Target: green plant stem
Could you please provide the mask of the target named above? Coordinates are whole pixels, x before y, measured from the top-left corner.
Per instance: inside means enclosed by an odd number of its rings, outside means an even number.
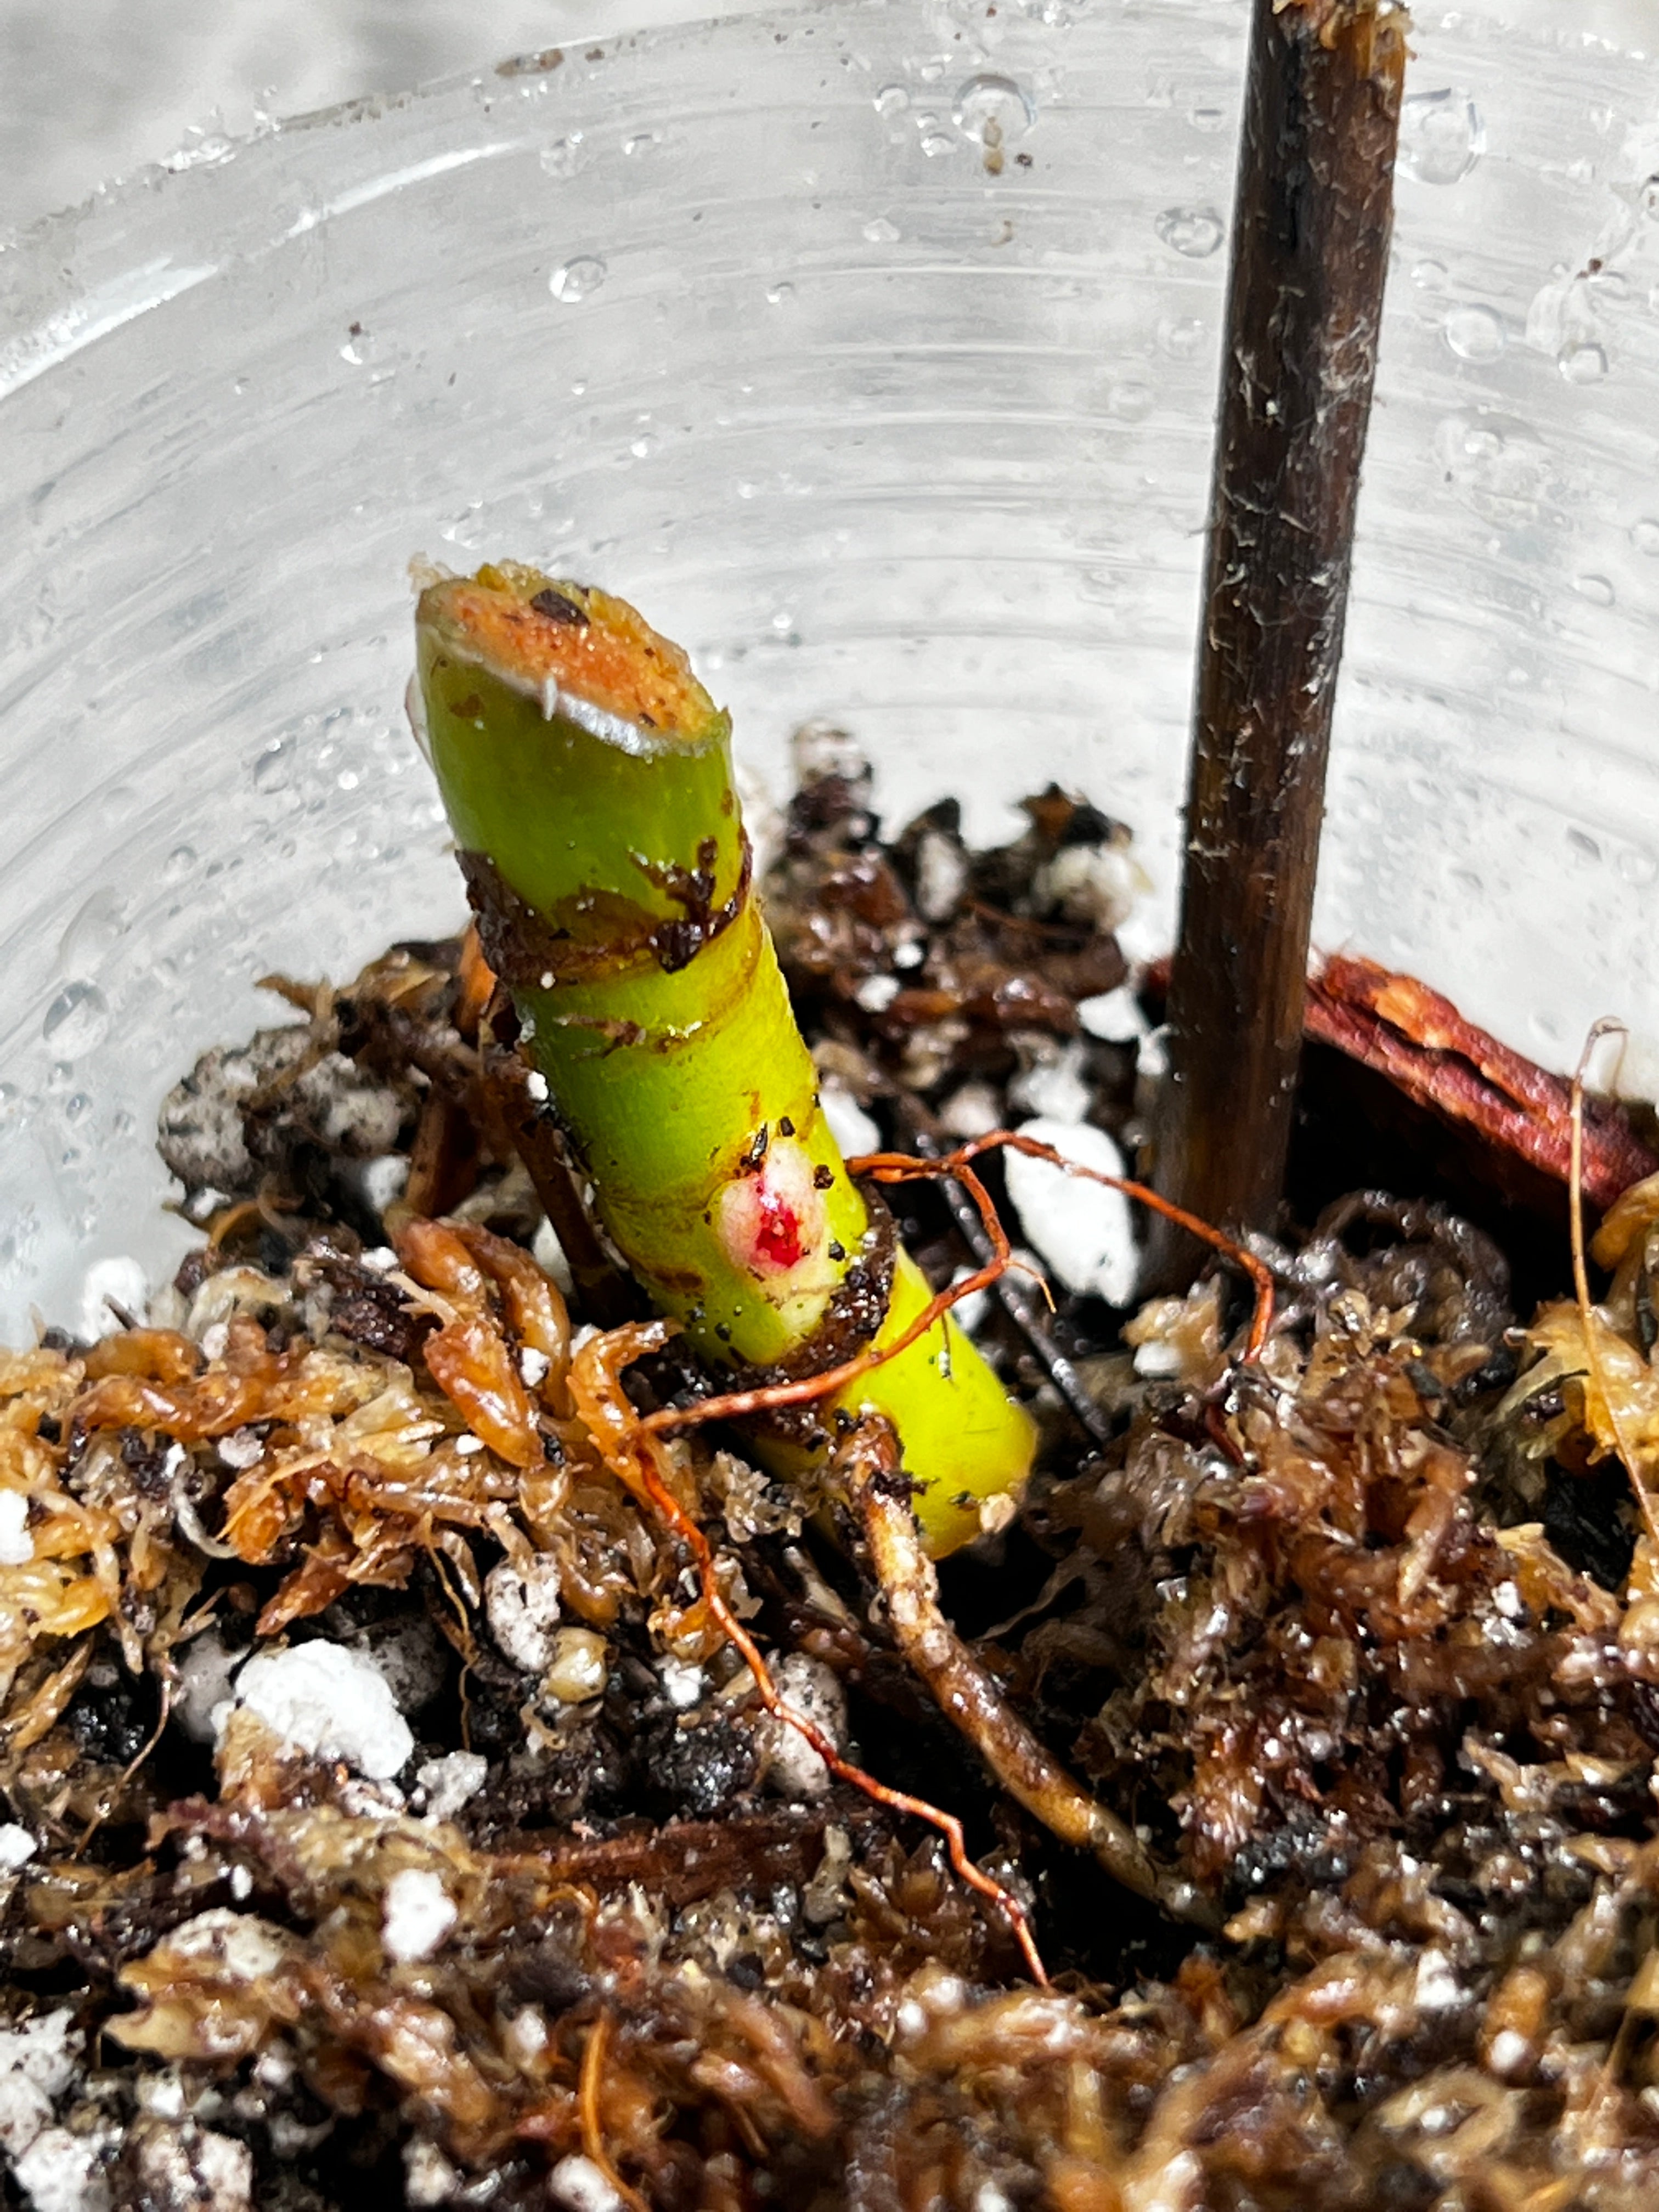
[[[731,771],[729,722],[693,677],[685,656],[621,600],[515,565],[428,586],[417,609],[418,680],[426,738],[491,963],[514,992],[526,1051],[590,1181],[602,1223],[653,1304],[678,1320],[706,1357],[763,1379],[811,1374],[896,1334],[926,1304],[928,1285],[848,1173],[817,1100],[815,1070],[795,1024],[756,896]],[[841,1412],[880,1411],[895,1424],[930,1551],[942,1553],[979,1532],[981,1504],[1018,1488],[1030,1469],[1034,1431],[949,1315],[913,1347],[756,1444],[776,1468],[797,1472],[823,1456]]]

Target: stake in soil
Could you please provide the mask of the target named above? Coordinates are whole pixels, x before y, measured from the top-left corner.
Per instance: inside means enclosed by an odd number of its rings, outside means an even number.
[[[1158,1143],[1158,1187],[1190,1212],[1232,1230],[1270,1227],[1282,1193],[1302,1034],[1310,923],[1335,679],[1340,655],[1360,465],[1372,392],[1391,222],[1392,193],[1408,17],[1389,0],[1255,0],[1242,136],[1189,784],[1180,932],[1170,984],[1170,1082]],[[1152,1273],[1165,1283],[1192,1274],[1199,1248],[1166,1233],[1155,1242]]]

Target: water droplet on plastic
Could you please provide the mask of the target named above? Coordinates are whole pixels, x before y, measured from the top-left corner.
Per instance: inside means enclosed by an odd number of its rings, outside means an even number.
[[[769,305],[783,305],[793,300],[795,293],[794,284],[786,279],[767,287],[764,296]]]
[[[660,142],[661,134],[653,131],[647,131],[629,137],[623,142],[623,150],[625,156],[636,157],[646,153]]]
[[[1629,847],[1620,852],[1617,861],[1618,872],[1624,881],[1634,887],[1644,887],[1652,883],[1659,871],[1659,862],[1650,852],[1643,848]]]
[[[58,963],[63,973],[72,975],[95,967],[125,933],[128,925],[125,912],[113,888],[106,885],[94,892],[82,905],[64,931],[58,949]]]
[[[1613,586],[1609,579],[1599,574],[1583,574],[1574,578],[1574,589],[1582,597],[1597,605],[1610,606],[1614,604],[1615,593]]]
[[[349,365],[361,366],[368,364],[374,357],[376,348],[373,335],[360,325],[353,324],[344,343],[338,349],[340,357]]]
[[[924,132],[920,140],[921,149],[924,155],[933,158],[937,158],[951,154],[955,149],[957,141],[939,130],[936,129]]]
[[[1469,173],[1485,150],[1484,126],[1474,102],[1466,92],[1449,88],[1409,96],[1402,103],[1397,165],[1404,174],[1422,183],[1442,185],[1455,184]]]
[[[1079,580],[1079,589],[1082,597],[1097,604],[1109,605],[1122,595],[1123,580],[1109,569],[1093,566],[1082,571]]]
[[[889,244],[898,241],[902,234],[897,226],[884,216],[872,219],[863,226],[861,234],[865,240],[872,244]]]
[[[553,296],[563,303],[574,304],[588,297],[604,283],[607,272],[605,262],[596,256],[580,256],[560,266],[551,276],[549,288]]]
[[[1151,413],[1154,402],[1154,393],[1146,384],[1130,381],[1114,386],[1109,396],[1108,405],[1112,415],[1121,420],[1137,422]]]
[[[1522,420],[1483,413],[1448,416],[1437,428],[1434,449],[1447,481],[1475,514],[1507,528],[1535,522],[1556,479],[1556,464],[1538,434]]]
[[[904,112],[909,106],[909,94],[906,88],[897,83],[889,83],[878,90],[873,97],[873,104],[877,112],[885,118]]]
[[[1659,519],[1644,518],[1638,520],[1632,526],[1630,533],[1632,542],[1639,551],[1649,556],[1659,556]]]
[[[542,149],[538,160],[544,173],[552,177],[565,178],[574,173],[580,161],[583,134],[578,131]]]
[[[64,1060],[70,1060],[96,1048],[107,1034],[110,1017],[108,1005],[101,991],[89,981],[78,980],[67,985],[49,1005],[42,1022],[41,1036]]]
[[[1454,307],[1446,317],[1443,333],[1449,349],[1459,358],[1473,362],[1486,362],[1495,359],[1503,352],[1506,338],[1501,319],[1492,310],[1475,304]]]
[[[1175,207],[1165,210],[1156,217],[1155,228],[1159,238],[1176,252],[1190,258],[1207,258],[1217,251],[1225,233],[1221,217],[1213,209]]]
[[[71,1095],[64,1103],[63,1111],[65,1121],[72,1125],[82,1120],[92,1109],[93,1101],[90,1096],[82,1091]]]
[[[986,73],[970,77],[957,88],[952,105],[952,118],[959,131],[975,143],[1000,149],[1026,135],[1036,119],[1036,106],[1017,81],[1005,76]]]
[[[1412,281],[1421,289],[1434,292],[1443,289],[1446,284],[1449,272],[1444,264],[1432,258],[1424,258],[1414,263],[1411,270]]]
[[[198,856],[194,848],[187,844],[179,844],[168,853],[163,864],[162,874],[165,880],[177,882],[188,875],[196,865]]]
[[[263,793],[281,792],[290,787],[294,780],[295,740],[288,736],[265,746],[253,761],[252,779],[255,788]]]
[[[1608,369],[1607,356],[1601,345],[1593,342],[1577,341],[1563,347],[1557,357],[1557,365],[1562,377],[1571,384],[1583,386],[1597,382],[1606,376]]]
[[[1170,318],[1164,320],[1159,326],[1158,337],[1160,344],[1165,353],[1176,359],[1190,358],[1199,351],[1205,338],[1205,324],[1198,318]]]

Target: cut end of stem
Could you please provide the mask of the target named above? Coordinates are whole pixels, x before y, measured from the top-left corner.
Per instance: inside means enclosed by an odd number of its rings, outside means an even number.
[[[1406,40],[1412,27],[1409,11],[1401,0],[1273,0],[1273,13],[1278,18],[1300,19],[1307,24],[1324,49],[1330,52],[1343,44],[1351,46],[1361,73],[1401,71],[1407,53]]]
[[[540,703],[546,720],[559,713],[630,750],[654,750],[679,743],[697,746],[725,735],[726,720],[694,676],[684,649],[655,632],[631,605],[597,588],[556,578],[523,563],[485,564],[473,578],[446,578],[428,585],[420,595],[416,621],[455,661],[477,664]]]

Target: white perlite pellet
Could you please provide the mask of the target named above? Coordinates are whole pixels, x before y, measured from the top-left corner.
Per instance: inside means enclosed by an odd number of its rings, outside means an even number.
[[[1005,1154],[1007,1188],[1028,1243],[1066,1288],[1076,1293],[1095,1293],[1114,1306],[1123,1307],[1132,1300],[1139,1267],[1128,1202],[1121,1192],[1011,1150]],[[1091,1123],[1068,1124],[1037,1117],[1019,1126],[1018,1133],[1049,1146],[1077,1164],[1121,1177],[1127,1170],[1114,1139]]]
[[[780,1697],[805,1719],[816,1724],[839,1752],[844,1745],[847,1726],[845,1698],[839,1679],[826,1664],[805,1653],[790,1652],[772,1666],[771,1672]],[[757,1721],[755,1732],[766,1764],[766,1784],[779,1795],[796,1800],[813,1800],[827,1793],[832,1778],[823,1759],[798,1730],[767,1711]]]
[[[574,1280],[568,1261],[550,1222],[544,1218],[536,1231],[532,1249],[532,1257],[565,1297],[569,1297],[573,1292]]]
[[[488,1761],[482,1753],[457,1751],[423,1762],[416,1771],[416,1784],[424,1793],[425,1817],[434,1820],[450,1820],[483,1786],[488,1776]]]
[[[1147,1034],[1148,1025],[1133,991],[1127,984],[1078,1002],[1077,1011],[1079,1024],[1086,1035],[1103,1042],[1126,1043],[1137,1041]]]
[[[36,1847],[35,1838],[29,1830],[15,1823],[0,1823],[0,1873],[11,1873],[24,1864],[34,1855]]]
[[[878,1125],[849,1091],[829,1086],[821,1092],[820,1105],[823,1118],[844,1157],[856,1157],[880,1150],[883,1140]]]
[[[422,2137],[415,2137],[405,2144],[403,2154],[405,2171],[404,2195],[407,2204],[421,2212],[448,2202],[459,2185],[459,2175],[435,2144]]]
[[[523,1567],[504,1559],[489,1571],[484,1583],[485,1613],[492,1638],[504,1656],[521,1671],[540,1678],[553,1663],[560,1611],[558,1565],[552,1555],[543,1554]]]
[[[623,2200],[599,2166],[582,2154],[568,2155],[555,2165],[548,2178],[549,2194],[554,2203],[564,2208],[566,2212],[622,2212]]]
[[[252,1984],[272,1974],[293,1950],[293,1939],[284,1931],[259,1917],[216,1906],[197,1915],[173,1930],[161,1948],[181,1959],[202,1961],[216,1977]]]
[[[1067,918],[1101,931],[1114,931],[1126,920],[1147,884],[1147,878],[1127,846],[1109,841],[1100,844],[1080,844],[1063,848],[1039,870],[1033,885],[1034,895],[1043,904],[1060,908]]]
[[[321,1638],[276,1652],[260,1652],[246,1662],[234,1680],[234,1703],[246,1707],[287,1742],[314,1757],[345,1761],[372,1779],[388,1779],[405,1764],[414,1749],[414,1739],[383,1674],[365,1654]],[[229,1701],[215,1708],[215,1729],[221,1733],[232,1707]]]
[[[941,1126],[950,1133],[968,1141],[981,1137],[1000,1127],[1006,1118],[998,1093],[988,1084],[975,1079],[964,1083],[943,1103],[939,1116]]]
[[[665,1696],[672,1708],[679,1712],[691,1710],[702,1700],[706,1690],[706,1680],[702,1668],[695,1663],[677,1659],[670,1656],[658,1661],[658,1672]]]
[[[77,2064],[82,2038],[72,2029],[72,2013],[65,2008],[40,2015],[13,2029],[0,2031],[0,2148],[15,2160],[52,2119],[52,2100],[66,2088]]]
[[[1007,1093],[1010,1108],[1016,1112],[1072,1125],[1082,1123],[1092,1102],[1092,1090],[1085,1076],[1086,1048],[1075,1039],[1039,1056],[1010,1084]]]
[[[103,2166],[117,2139],[114,2129],[99,2128],[83,2133],[57,2125],[44,2128],[13,2162],[13,2176],[34,2212],[111,2212],[112,2197]]]
[[[389,1957],[400,1963],[428,1959],[439,1948],[457,1921],[458,1912],[437,1873],[422,1869],[400,1869],[386,1888],[383,1911],[383,1941]]]
[[[969,863],[959,840],[939,830],[929,830],[921,834],[916,854],[917,907],[925,920],[936,925],[951,916],[968,885]]]
[[[248,2145],[231,2137],[188,2123],[184,2125],[163,2125],[144,2131],[137,2147],[135,2160],[146,2204],[157,2212],[249,2212],[253,2183],[252,2155]]]
[[[0,2148],[11,2163],[14,2179],[35,2212],[108,2212],[110,2197],[101,2166],[114,2136],[107,2130],[82,2134],[54,2124],[53,2101],[68,2089],[80,2063],[82,2038],[73,2024],[73,2011],[64,2007],[0,2031]]]
[[[0,1489],[0,1565],[10,1566],[27,1565],[34,1557],[34,1541],[28,1531],[29,1505],[27,1498],[20,1491]]]
[[[243,1656],[228,1650],[216,1629],[207,1628],[182,1647],[178,1660],[179,1684],[173,1708],[186,1735],[198,1743],[213,1744],[216,1735],[216,1713],[234,1705],[233,1678]]]
[[[117,1332],[125,1325],[116,1308],[142,1323],[146,1316],[149,1296],[148,1277],[140,1261],[130,1255],[111,1255],[94,1261],[85,1273],[82,1293],[81,1334],[86,1340],[97,1340]]]

